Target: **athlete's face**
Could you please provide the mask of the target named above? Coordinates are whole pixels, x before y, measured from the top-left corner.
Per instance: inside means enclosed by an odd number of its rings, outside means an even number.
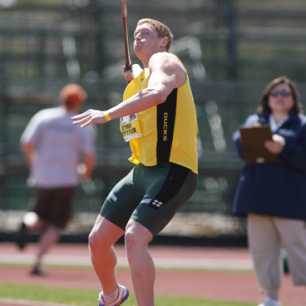
[[[163,39],[158,36],[158,34],[155,29],[152,25],[148,23],[144,23],[136,27],[134,34],[134,50],[135,54],[141,61],[143,60],[147,60],[153,54],[159,51],[160,51],[162,40]]]

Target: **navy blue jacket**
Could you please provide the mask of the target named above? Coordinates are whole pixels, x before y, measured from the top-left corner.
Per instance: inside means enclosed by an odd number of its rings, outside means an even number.
[[[278,156],[276,161],[267,163],[246,164],[242,170],[234,199],[233,210],[234,214],[240,216],[244,216],[250,213],[262,214],[288,218],[306,220],[306,120],[304,116],[300,115],[291,115],[274,133],[281,135],[285,138],[286,144],[283,150]],[[250,126],[257,123],[265,125],[269,125],[269,116],[256,114],[248,117],[246,125]],[[242,158],[242,149],[240,145],[240,135],[236,131],[234,138],[240,158]]]

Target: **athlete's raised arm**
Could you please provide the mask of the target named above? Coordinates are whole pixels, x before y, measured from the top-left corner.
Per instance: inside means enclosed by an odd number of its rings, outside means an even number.
[[[150,76],[148,82],[148,86],[144,89],[130,98],[107,110],[98,110],[90,109],[72,118],[74,123],[83,127],[92,124],[103,124],[108,121],[128,115],[140,112],[159,104],[165,102],[169,94],[176,88],[180,87],[185,81],[186,75],[185,70],[182,64],[176,56],[167,52],[154,53],[150,59],[148,66],[150,72]]]

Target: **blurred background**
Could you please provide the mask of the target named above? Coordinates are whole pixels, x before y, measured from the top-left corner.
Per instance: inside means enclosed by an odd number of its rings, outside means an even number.
[[[241,0],[150,0],[128,0],[130,40],[137,20],[142,17],[153,17],[167,23],[174,32],[175,40],[172,51],[181,57],[188,68],[197,106],[200,131],[199,137],[200,169],[198,188],[193,196],[160,235],[187,238],[198,244],[213,243],[224,243],[241,244],[245,242],[245,222],[231,216],[231,202],[242,163],[237,157],[232,140],[232,133],[240,126],[247,115],[254,112],[265,84],[276,76],[285,75],[297,82],[303,100],[306,93],[306,3],[302,0],[267,0],[263,1]],[[0,0],[0,205],[0,240],[10,239],[29,204],[31,191],[26,184],[28,171],[19,147],[20,136],[31,116],[40,109],[57,105],[57,93],[68,82],[78,82],[87,90],[89,98],[85,107],[104,109],[120,102],[125,83],[122,76],[124,58],[120,12],[120,1],[98,0]],[[98,163],[92,184],[80,186],[75,203],[75,217],[64,235],[78,240],[86,236],[99,210],[102,200],[116,181],[132,167],[128,162],[129,148],[122,140],[118,128],[118,122],[114,121],[101,128],[97,128],[97,153]]]

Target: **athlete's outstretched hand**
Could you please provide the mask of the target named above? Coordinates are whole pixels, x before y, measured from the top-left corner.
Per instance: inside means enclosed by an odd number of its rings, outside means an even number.
[[[108,121],[106,117],[105,116],[105,112],[103,111],[91,109],[88,110],[80,114],[73,116],[72,119],[73,123],[80,126],[80,127],[84,127],[93,124],[103,124]]]

